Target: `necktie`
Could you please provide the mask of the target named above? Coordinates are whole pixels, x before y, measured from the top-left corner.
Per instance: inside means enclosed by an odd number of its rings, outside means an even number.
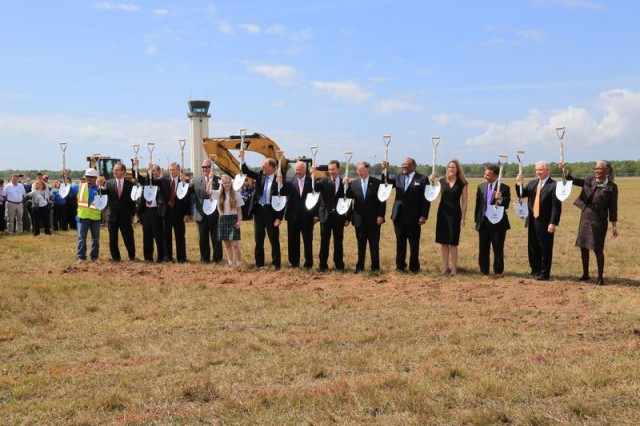
[[[172,177],[171,184],[171,190],[169,203],[169,207],[172,208],[176,205],[175,204],[176,186],[175,181]]]
[[[362,179],[362,184],[363,200],[366,199],[367,185],[367,181],[365,178],[363,181]]]
[[[405,178],[404,186],[404,190],[406,191],[409,185],[409,181],[410,181],[409,175],[406,175]]]
[[[117,188],[118,198],[121,198],[122,191],[121,180],[119,179],[117,179]]]
[[[540,180],[538,184],[535,198],[534,202],[533,211],[534,218],[538,218],[540,214],[540,198],[542,185],[542,181]]]
[[[302,196],[304,188],[304,180],[298,178],[299,190],[300,196]]]
[[[334,195],[337,194],[339,188],[339,184],[338,183],[337,178],[335,178],[333,179],[334,189]]]
[[[488,212],[489,208],[490,207],[493,195],[493,184],[489,183],[487,189],[487,193],[486,206],[485,213]]]
[[[267,204],[267,195],[269,188],[268,181],[269,183],[269,178],[268,176],[264,176],[264,183],[263,192],[260,199],[260,204],[264,206],[265,205]]]

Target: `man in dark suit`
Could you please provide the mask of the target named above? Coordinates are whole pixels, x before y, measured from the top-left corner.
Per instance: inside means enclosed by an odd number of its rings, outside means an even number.
[[[274,210],[271,204],[271,197],[278,194],[278,185],[276,181],[276,161],[270,158],[265,159],[262,164],[262,170],[258,173],[251,170],[244,162],[244,150],[239,150],[239,157],[242,161],[242,172],[250,178],[255,180],[255,189],[252,193],[248,215],[254,217],[254,231],[255,245],[254,254],[256,267],[260,268],[265,266],[265,260],[264,245],[265,235],[268,236],[271,246],[272,265],[279,270],[281,266],[281,257],[279,235],[279,228],[285,212]]]
[[[357,173],[361,179],[356,180],[351,183],[349,179],[345,177],[345,184],[349,185],[346,192],[346,196],[354,199],[353,216],[353,224],[355,228],[358,250],[358,258],[355,273],[363,272],[366,253],[366,247],[368,242],[371,259],[371,271],[376,272],[380,271],[379,252],[380,228],[384,221],[384,217],[386,209],[386,202],[379,201],[377,194],[380,184],[380,180],[370,175],[369,172],[370,164],[364,161],[357,164]]]
[[[169,164],[169,176],[162,179],[162,186],[164,194],[167,196],[167,209],[164,220],[164,231],[165,261],[169,262],[173,261],[173,236],[175,236],[176,244],[176,260],[179,264],[187,261],[186,252],[185,227],[185,223],[190,220],[188,198],[187,196],[180,200],[176,194],[181,175],[180,165],[174,162]]]
[[[343,243],[344,229],[349,223],[348,214],[342,215],[336,211],[336,206],[339,199],[344,197],[344,185],[340,179],[340,163],[336,160],[331,160],[328,165],[329,178],[316,181],[316,190],[321,193],[318,210],[318,219],[320,223],[320,234],[321,236],[319,258],[319,268],[320,272],[326,272],[328,269],[329,248],[332,235],[333,235],[333,259],[336,270],[344,272]],[[316,168],[312,168],[313,174]]]
[[[314,218],[316,217],[317,205],[310,210],[305,206],[307,194],[312,193],[312,181],[306,172],[306,164],[301,161],[297,161],[294,167],[295,174],[285,182],[281,193],[287,196],[287,205],[285,215],[285,220],[287,221],[288,247],[288,259],[291,267],[300,267],[300,236],[302,235],[304,250],[304,262],[303,266],[308,269],[313,266],[313,236]]]
[[[556,228],[559,224],[562,208],[562,203],[556,196],[556,182],[549,177],[549,163],[545,161],[535,163],[535,168],[537,179],[533,180],[523,187],[521,197],[527,197],[529,214],[524,225],[528,227],[528,252],[531,271],[531,276],[543,281],[549,280],[552,261],[554,238]],[[518,174],[517,182],[522,183],[524,179],[523,175]],[[516,192],[520,187],[516,184]]]
[[[126,167],[121,163],[117,163],[113,169],[114,178],[107,181],[105,185],[108,198],[108,202],[106,208],[106,218],[109,236],[109,247],[112,260],[117,261],[121,261],[121,256],[118,241],[118,231],[121,234],[130,260],[135,260],[136,255],[135,250],[133,223],[135,216],[135,204],[131,198],[131,193],[133,185],[129,180],[125,179]]]
[[[218,176],[211,174],[212,164],[211,160],[204,160],[201,167],[202,171],[202,176],[196,179],[194,184],[190,189],[195,207],[194,212],[194,216],[198,229],[199,238],[200,260],[201,263],[209,263],[213,260],[214,263],[218,263],[222,261],[223,257],[222,242],[217,240],[217,230],[219,215],[218,208],[212,214],[208,215],[203,211],[203,204],[205,200],[210,198],[209,189],[214,190],[219,190],[220,180]],[[211,248],[213,248],[213,259],[211,258]]]
[[[153,262],[154,246],[154,241],[157,252],[157,263],[161,263],[165,260],[164,233],[164,225],[163,221],[166,213],[168,196],[164,192],[164,188],[161,178],[161,171],[159,165],[155,164],[149,164],[146,178],[138,174],[137,181],[143,185],[143,193],[137,201],[137,209],[142,227],[143,239],[143,252],[144,260],[148,262]],[[156,188],[156,197],[148,201],[144,196],[144,189],[148,186],[152,186]],[[137,167],[137,159],[134,159],[135,164]]]
[[[402,165],[402,173],[397,175],[388,183],[395,188],[395,198],[391,218],[393,222],[396,236],[396,270],[402,272],[406,270],[407,266],[406,260],[407,240],[409,244],[410,250],[409,270],[413,273],[420,272],[419,248],[421,233],[421,226],[427,221],[430,208],[430,203],[424,196],[426,177],[416,172],[416,161],[411,158],[404,158]],[[389,162],[383,162],[383,176],[389,181],[388,172]]]
[[[510,205],[510,188],[505,184],[500,182],[500,187],[496,188],[500,167],[495,165],[488,165],[484,173],[485,182],[479,185],[477,189],[475,208],[475,228],[478,232],[479,238],[479,251],[478,260],[481,273],[485,275],[489,274],[490,264],[490,252],[492,246],[494,255],[493,270],[495,275],[500,276],[504,273],[504,244],[507,231],[510,227],[507,212]],[[488,220],[496,209],[495,205],[504,207],[504,212],[501,219],[495,224]]]

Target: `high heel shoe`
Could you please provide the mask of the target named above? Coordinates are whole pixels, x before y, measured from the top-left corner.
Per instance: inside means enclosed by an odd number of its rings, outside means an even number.
[[[451,274],[451,269],[447,267],[447,268],[443,270],[442,274],[444,275],[448,275]]]
[[[596,281],[596,285],[606,285],[604,281],[603,277],[598,277]]]

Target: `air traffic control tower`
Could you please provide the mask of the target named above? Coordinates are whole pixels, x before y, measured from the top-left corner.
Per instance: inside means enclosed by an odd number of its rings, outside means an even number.
[[[189,110],[188,117],[190,121],[190,168],[196,177],[201,176],[201,163],[208,157],[203,148],[203,139],[209,136],[209,119],[211,116],[208,111],[211,102],[202,100],[191,100],[188,102]]]

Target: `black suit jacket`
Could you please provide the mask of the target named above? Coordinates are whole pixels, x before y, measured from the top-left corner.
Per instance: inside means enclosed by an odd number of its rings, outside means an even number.
[[[264,190],[264,174],[262,170],[258,173],[250,169],[244,162],[242,165],[242,172],[255,181],[255,186],[251,196],[248,213],[249,217],[253,215],[257,205],[258,206]],[[273,181],[270,187],[270,196],[278,195],[278,186],[276,180],[276,176],[274,173],[273,177]],[[274,209],[275,218],[282,220],[284,216],[284,210],[277,212]],[[270,205],[269,208],[273,209]]]
[[[408,224],[417,224],[420,217],[428,218],[430,207],[430,202],[425,198],[424,194],[427,177],[416,172],[409,184],[405,192],[405,176],[401,173],[396,175],[394,179],[390,179],[389,183],[395,188],[395,197],[391,217],[392,221]]]
[[[352,216],[353,226],[358,227],[363,225],[368,226],[375,226],[377,218],[385,216],[386,208],[386,202],[380,202],[377,196],[378,189],[382,181],[370,175],[368,181],[366,191],[366,199],[363,195],[362,180],[360,179],[353,181],[348,187],[346,196],[354,199],[354,203]]]
[[[538,218],[534,219],[533,214],[533,210],[539,179],[534,179],[522,188],[522,192],[521,197],[527,197],[528,203],[529,214],[526,220],[525,226],[529,226],[531,220],[536,220],[541,224],[547,226],[550,224],[559,225],[562,208],[562,202],[555,196],[556,186],[556,182],[549,177],[541,190],[540,209],[540,214]],[[516,192],[520,189],[516,183]]]
[[[163,177],[161,180],[161,185],[159,189],[162,189],[162,194],[164,199],[166,200],[167,216],[171,215],[175,218],[179,218],[179,220],[183,220],[184,215],[190,215],[190,205],[189,200],[190,198],[188,194],[182,199],[178,198],[177,193],[175,196],[175,203],[173,208],[170,207],[171,183],[172,178],[168,177]],[[179,177],[177,180],[179,181]],[[177,185],[176,188],[177,191]]]
[[[485,220],[488,220],[485,215],[486,207],[486,202],[488,186],[488,182],[484,182],[479,185],[477,189],[476,198],[474,217],[475,218],[476,230],[480,230],[481,227]],[[510,225],[507,213],[511,201],[510,194],[510,189],[506,184],[502,183],[500,185],[500,190],[502,197],[500,202],[498,204],[495,198],[495,191],[490,204],[491,205],[497,204],[505,208],[503,217],[500,222],[499,222],[493,226],[507,230],[510,229]],[[493,183],[494,187],[497,183]]]
[[[287,204],[285,216],[284,216],[287,221],[295,221],[302,216],[313,216],[317,215],[318,205],[316,204],[312,210],[308,210],[305,203],[307,195],[312,192],[312,182],[309,176],[305,176],[302,195],[300,193],[298,183],[298,178],[294,175],[285,182],[282,189],[282,194],[287,196]]]
[[[106,210],[106,217],[108,222],[116,222],[120,218],[129,218],[135,215],[135,204],[131,197],[131,192],[134,185],[128,180],[123,178],[123,186],[121,196],[118,198],[117,182],[115,178],[112,178],[105,183],[108,199]]]
[[[339,199],[344,197],[344,185],[339,177],[337,178],[338,184],[338,190],[336,193],[333,182],[330,178],[326,178],[316,181],[316,190],[321,193],[318,209],[318,219],[320,223],[325,223],[329,217],[330,213],[335,211],[336,206]],[[345,220],[349,219],[348,215],[340,215],[345,218]]]

